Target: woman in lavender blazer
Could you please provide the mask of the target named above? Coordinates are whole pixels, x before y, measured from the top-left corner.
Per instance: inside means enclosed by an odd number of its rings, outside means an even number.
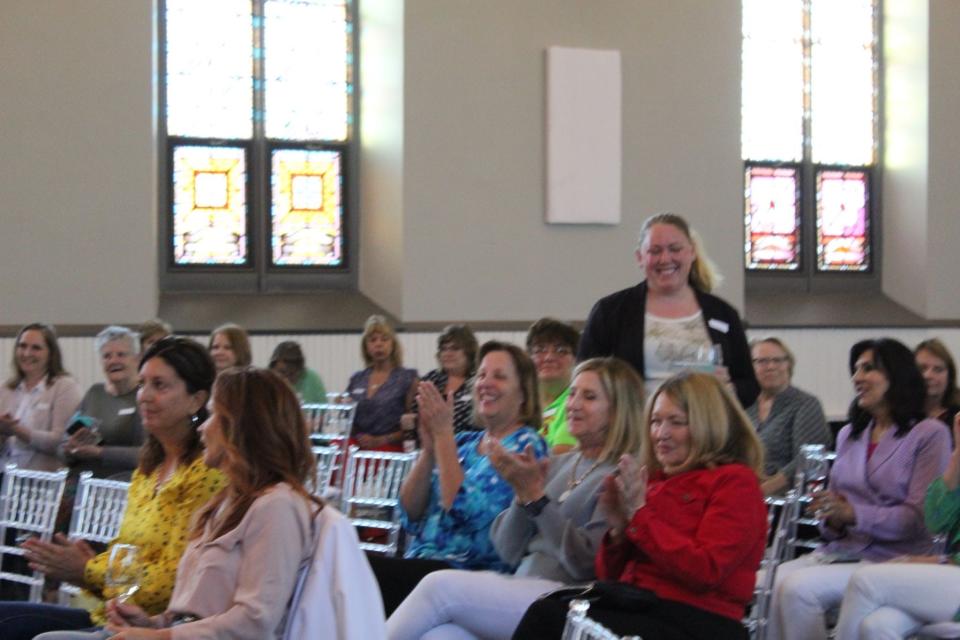
[[[938,421],[924,419],[925,386],[910,350],[898,341],[886,338],[859,342],[851,348],[849,364],[856,395],[850,410],[850,423],[841,430],[837,443],[837,456],[830,475],[828,490],[815,494],[809,509],[821,518],[821,532],[825,542],[816,552],[778,566],[767,638],[771,640],[827,639],[824,613],[839,605],[849,578],[860,562],[882,561],[899,555],[930,553],[932,538],[924,526],[923,501],[929,484],[945,470],[950,454],[949,436]]]

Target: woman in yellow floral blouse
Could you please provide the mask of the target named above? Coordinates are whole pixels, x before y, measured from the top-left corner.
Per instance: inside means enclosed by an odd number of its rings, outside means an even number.
[[[113,543],[133,544],[139,548],[144,566],[139,589],[130,599],[149,613],[160,613],[166,608],[173,589],[178,561],[186,545],[191,515],[223,487],[224,476],[203,464],[198,428],[207,417],[206,407],[215,373],[213,362],[200,344],[185,338],[165,338],[152,346],[141,360],[138,406],[144,427],[148,434],[128,495],[128,503],[118,536]],[[98,597],[103,597],[104,579],[109,550],[98,555],[83,541],[72,542],[59,535],[51,544],[34,539],[24,543],[25,554],[32,567],[53,578],[81,585]],[[29,639],[44,631],[84,629],[106,623],[102,605],[91,611],[53,605],[8,602],[0,604],[0,637],[11,640]]]

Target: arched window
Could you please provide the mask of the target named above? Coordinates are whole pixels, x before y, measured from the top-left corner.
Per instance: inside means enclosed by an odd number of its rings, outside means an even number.
[[[160,12],[160,83],[161,194],[162,284],[169,289],[202,289],[265,290],[316,286],[349,277],[352,264],[349,184],[354,126],[354,21],[350,0],[162,0]]]
[[[872,273],[875,268],[875,169],[879,155],[879,9],[877,0],[743,0],[742,85],[742,153],[745,183],[745,266],[749,273],[799,274],[810,279],[833,273]]]

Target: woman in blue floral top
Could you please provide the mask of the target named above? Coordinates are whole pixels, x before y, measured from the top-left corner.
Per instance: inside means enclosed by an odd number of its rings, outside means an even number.
[[[837,629],[839,640],[880,640],[909,637],[924,624],[960,620],[960,510],[960,416],[956,416],[953,425],[955,447],[944,475],[931,483],[926,495],[924,510],[926,527],[930,532],[944,535],[945,546],[940,556],[907,556],[887,562],[865,566],[854,573],[845,592]]]
[[[514,497],[514,490],[494,469],[486,456],[486,440],[496,440],[505,450],[516,453],[523,452],[537,459],[547,457],[546,444],[538,434],[541,412],[539,405],[535,367],[524,351],[515,345],[492,341],[483,345],[473,391],[474,413],[483,431],[454,433],[452,396],[445,399],[431,382],[422,382],[419,387],[419,431],[422,449],[420,457],[405,481],[401,492],[402,520],[409,537],[404,560],[373,559],[372,564],[379,581],[388,616],[426,573],[445,568],[487,569],[507,571],[513,568],[501,560],[490,539],[490,526],[497,515],[509,506]]]

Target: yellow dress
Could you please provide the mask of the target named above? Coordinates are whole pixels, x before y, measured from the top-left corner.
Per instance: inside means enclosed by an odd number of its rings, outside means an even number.
[[[118,536],[111,544],[120,543],[136,545],[142,554],[143,570],[139,589],[130,600],[152,615],[165,611],[173,590],[179,560],[186,546],[193,514],[226,484],[225,476],[219,471],[206,466],[200,457],[186,466],[178,466],[170,479],[155,492],[159,469],[146,476],[138,470],[134,472],[128,495],[128,501]],[[87,584],[93,592],[102,593],[110,547],[106,551],[90,559],[86,565],[84,575]],[[102,625],[106,623],[102,602],[90,614],[93,624]]]

